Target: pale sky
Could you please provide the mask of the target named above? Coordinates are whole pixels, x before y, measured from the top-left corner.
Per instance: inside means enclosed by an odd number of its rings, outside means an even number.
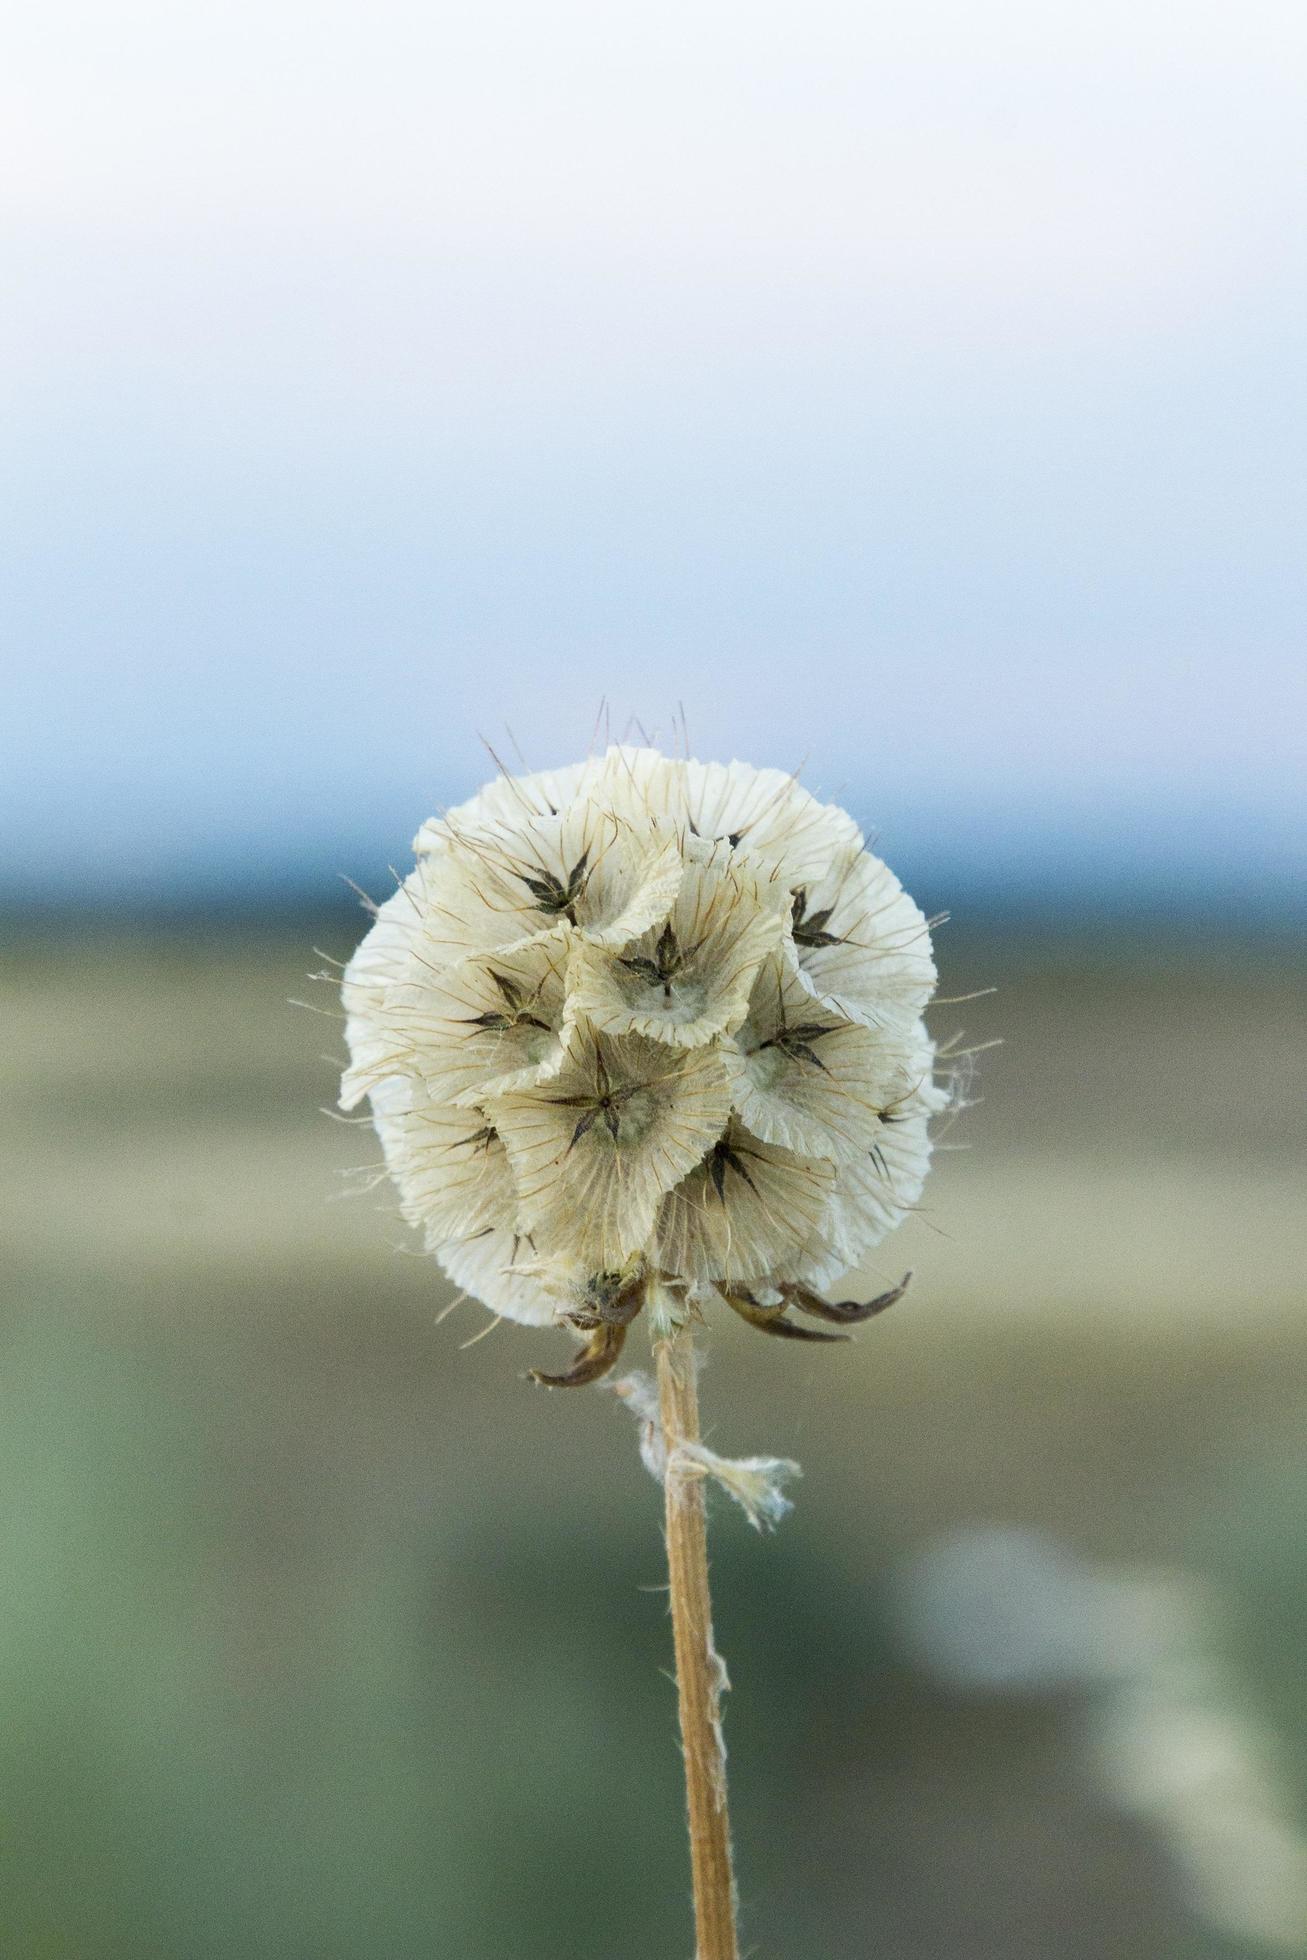
[[[422,814],[472,788],[506,721],[533,762],[587,747],[601,697],[665,730],[679,699],[700,752],[797,763],[905,851],[980,867],[1128,861],[1199,878],[1207,858],[1285,876],[1303,842],[1307,218],[1307,15],[1299,5],[1040,4],[553,6],[63,4],[50,0],[14,24],[0,69],[0,232],[6,264],[3,636],[10,673],[0,769],[0,889],[78,886],[90,845],[108,891],[222,873],[308,877],[402,856]]]

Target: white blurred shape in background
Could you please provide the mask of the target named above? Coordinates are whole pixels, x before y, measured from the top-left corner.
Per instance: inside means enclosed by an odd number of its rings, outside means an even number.
[[[893,1597],[902,1638],[917,1662],[957,1692],[1032,1696],[1077,1693],[1084,1697],[1086,1754],[1108,1799],[1158,1831],[1181,1874],[1190,1908],[1229,1932],[1283,1954],[1307,1954],[1307,1838],[1276,1766],[1273,1740],[1214,1641],[1220,1603],[1185,1574],[1097,1567],[1043,1534],[1015,1527],[986,1525],[943,1535],[903,1562],[894,1577]]]

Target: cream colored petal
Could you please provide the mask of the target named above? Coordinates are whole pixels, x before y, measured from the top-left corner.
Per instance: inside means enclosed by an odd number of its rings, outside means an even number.
[[[443,850],[453,837],[475,831],[518,828],[525,819],[560,814],[573,805],[588,802],[640,827],[650,818],[677,827],[684,812],[684,763],[647,746],[611,745],[604,754],[559,769],[511,775],[503,771],[472,798],[424,824],[414,844],[418,853]]]
[[[610,747],[586,780],[581,794],[638,830],[651,822],[675,831],[681,827],[684,809],[684,762],[666,756],[656,749],[623,744]]]
[[[540,1283],[538,1258],[529,1239],[509,1230],[495,1230],[477,1237],[449,1243],[438,1252],[439,1263],[453,1283],[497,1315],[529,1326],[557,1325],[560,1317],[560,1301]]]
[[[581,1023],[560,1075],[540,1088],[491,1099],[486,1106],[505,1143],[520,1195],[522,1216],[547,1256],[555,1254],[593,1271],[615,1268],[648,1242],[662,1195],[701,1157],[724,1128],[730,1103],[721,1064],[706,1050],[680,1051],[637,1037],[605,1038]]]
[[[855,820],[835,804],[823,804],[790,775],[776,769],[757,769],[737,761],[729,764],[689,762],[685,766],[686,820],[700,838],[721,840],[760,859],[782,877],[787,886],[820,877],[835,856],[861,847],[861,834]]]
[[[418,855],[445,850],[452,838],[469,832],[493,830],[501,826],[516,827],[526,819],[558,813],[581,796],[601,765],[596,758],[554,769],[513,775],[502,771],[471,798],[423,824],[413,843]]]
[[[592,947],[580,949],[572,973],[575,1007],[605,1034],[635,1033],[682,1048],[698,1047],[740,1024],[746,1012],[753,980],[763,959],[778,945],[782,922],[776,912],[762,908],[755,885],[720,858],[687,864],[670,916],[615,952]]]
[[[561,1066],[570,1014],[566,992],[567,946],[559,935],[551,932],[512,950],[436,969],[416,960],[405,980],[389,989],[387,1018],[411,1046],[415,1067],[432,1099],[448,1103],[477,1102],[488,1094],[524,1087],[555,1075]]]
[[[823,1237],[838,1255],[835,1271],[852,1266],[899,1224],[921,1197],[931,1155],[929,1121],[948,1104],[948,1090],[933,1080],[933,1045],[919,1023],[915,1051],[905,1058],[885,1097],[884,1114],[873,1147],[839,1166]],[[814,1253],[825,1259],[824,1249],[815,1247]]]
[[[738,878],[749,883],[756,892],[759,908],[777,914],[786,925],[792,913],[793,895],[791,887],[774,863],[748,851],[743,845],[733,847],[720,839],[701,838],[688,830],[683,830],[680,840],[682,854],[687,863],[728,868]]]
[[[406,1043],[399,1037],[385,1010],[387,990],[404,976],[420,934],[423,904],[424,874],[418,868],[377,911],[374,922],[347,965],[342,982],[341,997],[346,1016],[345,1036],[351,1059],[341,1083],[340,1107],[351,1110],[386,1077],[410,1072]]]
[[[638,824],[650,818],[682,832],[688,841],[748,855],[762,883],[779,881],[787,893],[794,883],[820,876],[837,854],[861,847],[861,834],[855,821],[838,806],[823,804],[788,774],[736,762],[726,765],[665,757],[655,750],[625,746],[608,750],[598,775],[587,782],[585,793]]]
[[[422,860],[426,871],[422,932],[415,952],[428,970],[438,971],[466,959],[522,945],[529,940],[552,932],[562,943],[567,923],[560,912],[545,910],[517,870],[521,852],[532,848],[533,840],[472,831],[453,840],[445,850]],[[559,819],[545,818],[538,820],[556,834]]]
[[[773,1275],[787,1275],[796,1253],[819,1240],[835,1173],[829,1161],[802,1157],[755,1137],[735,1118],[720,1146],[668,1194],[661,1208],[654,1256],[660,1268],[692,1282],[711,1282],[733,1290]]]
[[[417,1096],[406,1111],[388,1112],[379,1127],[389,1170],[400,1196],[405,1221],[423,1230],[428,1250],[437,1250],[448,1240],[473,1236],[493,1227],[512,1228],[517,1216],[517,1198],[504,1148],[491,1126],[480,1112],[431,1103]]]
[[[755,982],[747,1020],[720,1051],[732,1088],[733,1105],[749,1129],[763,1140],[806,1155],[848,1160],[866,1152],[878,1140],[881,1106],[899,1080],[906,1050],[903,1036],[851,1022],[814,1000],[785,962],[775,958],[766,964]]]
[[[625,846],[615,860],[612,854],[621,827],[591,805],[571,803],[559,812],[521,814],[488,827],[451,829],[445,850],[429,860],[421,956],[434,970],[493,951],[508,950],[552,933],[562,944],[582,914],[594,915],[591,893],[600,857],[609,859],[603,879],[604,895],[610,897],[619,871],[628,873],[623,895],[636,881],[642,853]]]
[[[443,853],[429,860],[421,955],[436,970],[468,957],[518,946],[549,932],[564,938],[572,931],[597,944],[620,945],[668,913],[679,883],[681,866],[674,836],[658,833],[640,834],[591,803],[579,803],[563,811],[488,831],[460,834]]]
[[[847,855],[822,877],[796,890],[790,941],[795,967],[808,992],[850,1018],[873,1026],[888,1019],[916,1018],[934,991],[936,976],[927,921],[890,869],[866,851]]]
[[[681,883],[683,864],[677,839],[670,830],[652,825],[638,830],[606,812],[598,813],[592,805],[581,829],[590,853],[584,882],[576,908],[576,931],[582,940],[593,946],[620,950],[634,938],[667,918]]]

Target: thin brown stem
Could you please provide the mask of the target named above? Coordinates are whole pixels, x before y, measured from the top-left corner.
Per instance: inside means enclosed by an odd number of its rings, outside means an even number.
[[[680,1720],[684,1756],[698,1960],[738,1960],[725,1762],[719,1704],[726,1673],[713,1645],[703,1481],[681,1447],[700,1440],[693,1343],[690,1327],[684,1326],[656,1345],[660,1416],[666,1455],[666,1535]]]

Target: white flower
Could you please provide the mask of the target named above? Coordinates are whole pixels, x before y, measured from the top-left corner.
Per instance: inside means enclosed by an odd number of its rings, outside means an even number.
[[[556,1075],[563,1065],[566,1042],[575,1018],[567,992],[568,945],[557,935],[548,932],[507,951],[442,966],[426,960],[427,940],[421,933],[413,942],[414,960],[389,992],[387,1011],[391,1026],[408,1044],[414,1070],[434,1099],[475,1105],[491,1094],[528,1086]]]
[[[617,1267],[649,1242],[663,1194],[710,1153],[730,1114],[729,1091],[720,1060],[702,1047],[683,1050],[637,1036],[608,1037],[581,1023],[572,1053],[557,1077],[538,1086],[486,1099],[486,1113],[502,1137],[516,1180],[522,1219],[543,1252],[601,1271]]]
[[[731,1082],[733,1104],[752,1131],[767,1142],[814,1157],[843,1161],[865,1154],[878,1139],[880,1109],[888,1073],[900,1055],[902,1038],[851,1020],[813,998],[791,963],[778,955],[756,975],[746,1019],[723,1045],[722,1058]]]
[[[791,948],[798,976],[810,993],[853,1020],[871,1024],[921,1012],[933,994],[936,978],[928,923],[889,868],[865,849],[841,851],[819,876],[795,888],[790,929]]]
[[[582,765],[497,781],[418,833],[418,866],[383,907],[344,974],[349,1060],[340,1098],[347,1109],[367,1095],[403,1211],[456,1284],[501,1316],[530,1324],[571,1323],[593,1336],[566,1381],[590,1379],[614,1360],[628,1322],[655,1288],[665,1315],[720,1296],[755,1324],[791,1337],[831,1339],[790,1318],[794,1311],[847,1323],[880,1303],[827,1302],[815,1291],[854,1264],[918,1201],[930,1156],[928,1121],[946,1102],[921,1014],[936,980],[926,921],[842,810],[823,804],[781,772],[670,759],[649,748],[618,747]]]
[[[447,827],[441,845],[423,858],[423,952],[429,964],[438,967],[494,950],[509,950],[547,934],[566,947],[569,931],[596,945],[619,949],[667,913],[676,896],[683,867],[673,832],[652,822],[637,831],[610,810],[581,799],[558,813],[526,814],[485,826]]]
[[[693,1282],[719,1283],[731,1293],[781,1277],[794,1278],[803,1262],[796,1257],[821,1236],[834,1183],[834,1165],[825,1158],[806,1158],[758,1139],[734,1116],[705,1159],[667,1194],[659,1219],[657,1254],[659,1267]]]
[[[779,943],[783,918],[747,873],[731,866],[729,851],[716,847],[701,861],[684,861],[675,902],[665,920],[654,924],[615,953],[601,946],[578,947],[572,996],[577,1012],[603,1033],[635,1033],[682,1048],[699,1047],[738,1027],[745,1017],[752,986],[762,960]]]

